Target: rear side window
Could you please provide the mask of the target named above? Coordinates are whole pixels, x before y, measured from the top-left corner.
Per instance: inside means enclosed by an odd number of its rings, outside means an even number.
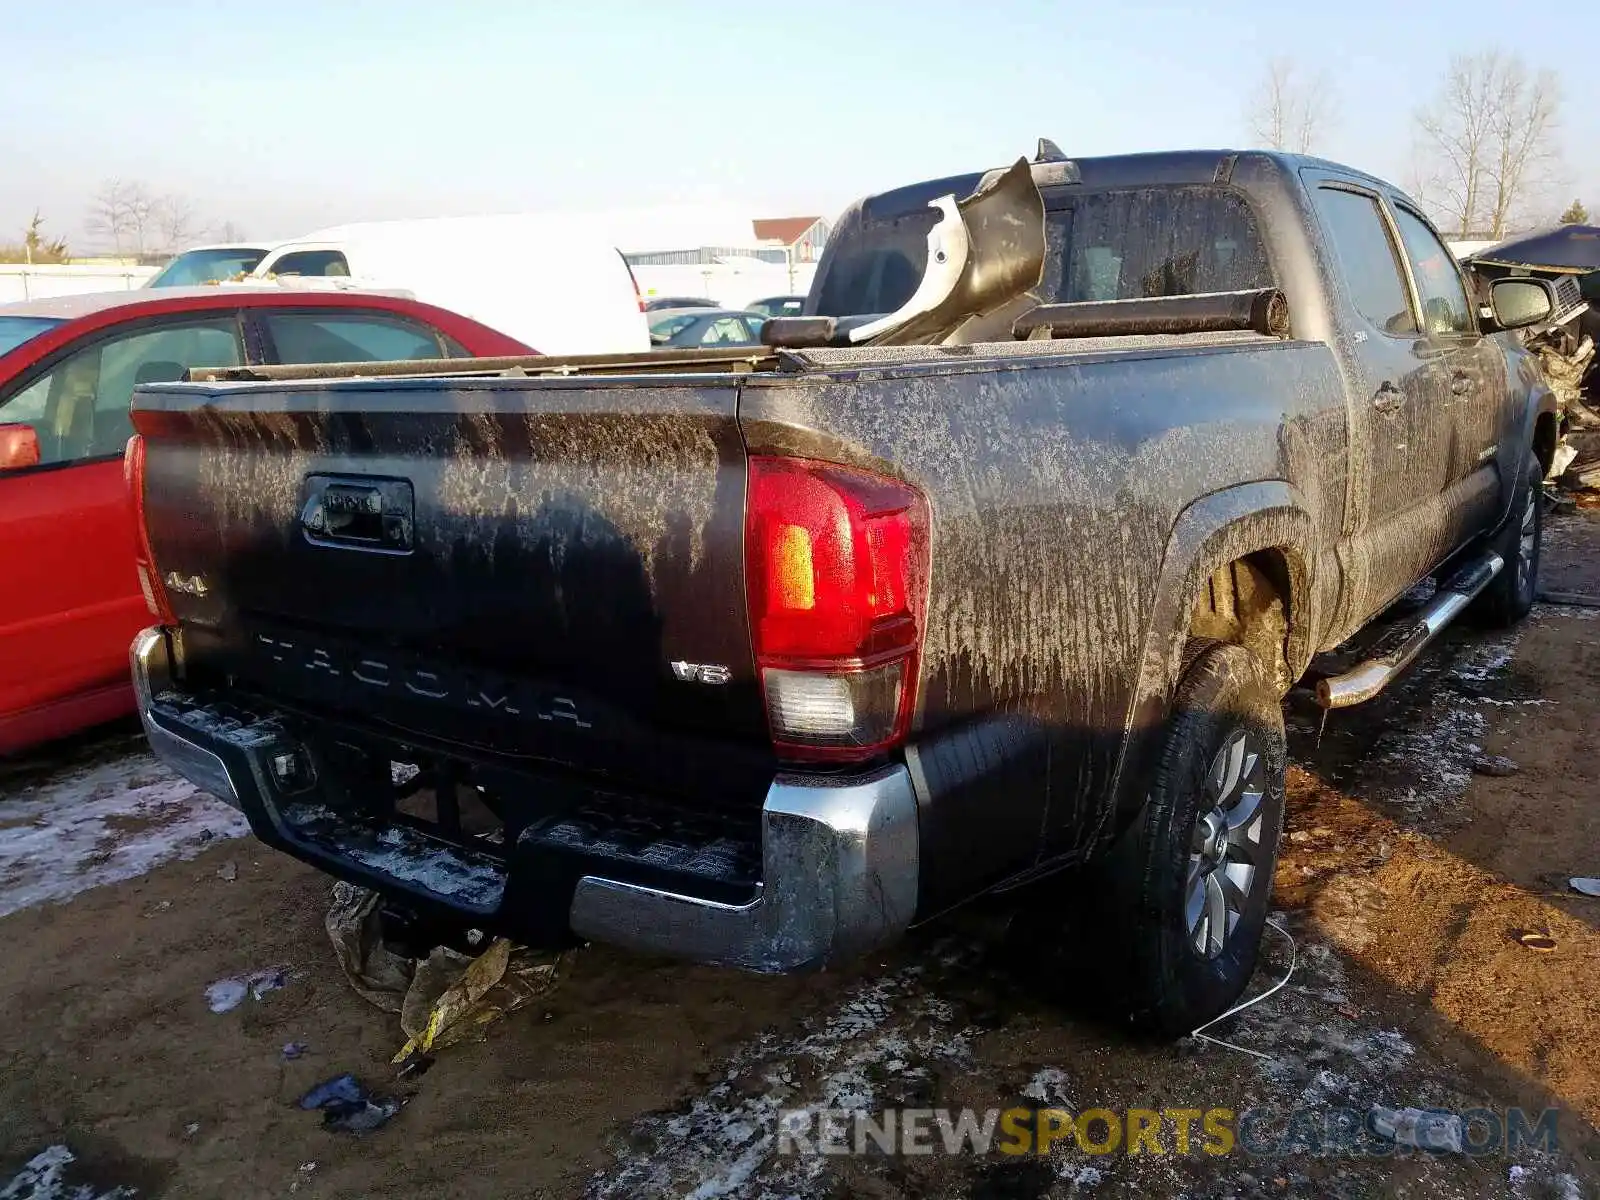
[[[1320,187],[1314,193],[1321,224],[1335,251],[1351,300],[1357,310],[1378,328],[1393,336],[1414,335],[1417,331],[1411,310],[1400,262],[1374,197],[1337,188]]]
[[[288,252],[269,267],[272,274],[318,277],[347,277],[351,274],[345,255],[341,252],[332,250]]]
[[[898,217],[870,222],[858,229],[848,243],[839,246],[828,267],[816,310],[821,314],[837,316],[892,312],[902,306],[915,292],[926,265],[928,233],[938,221],[938,211],[924,207]]]
[[[316,364],[346,362],[395,361],[449,357],[433,329],[402,317],[365,313],[267,312],[261,314],[279,362],[290,364]]]

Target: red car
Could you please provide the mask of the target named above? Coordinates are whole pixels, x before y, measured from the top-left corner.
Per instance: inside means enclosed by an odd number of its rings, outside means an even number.
[[[126,648],[149,617],[136,575],[134,518],[123,479],[123,453],[132,431],[127,410],[135,384],[176,380],[189,367],[531,354],[527,346],[463,316],[396,295],[207,287],[71,296],[0,306],[0,755],[48,740],[133,711]]]

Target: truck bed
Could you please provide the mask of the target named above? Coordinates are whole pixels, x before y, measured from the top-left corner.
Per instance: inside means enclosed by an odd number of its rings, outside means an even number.
[[[755,807],[777,770],[753,662],[742,563],[747,454],[793,453],[889,473],[925,490],[933,504],[933,561],[920,722],[930,734],[998,701],[1035,707],[1043,690],[1074,696],[1074,725],[1124,727],[1160,546],[1131,545],[1121,511],[1139,505],[1148,534],[1164,538],[1182,498],[1248,475],[1271,479],[1285,472],[1278,430],[1285,380],[1304,379],[1308,403],[1325,407],[1334,378],[1325,347],[1240,333],[925,347],[830,349],[710,355],[697,351],[579,360],[323,367],[307,380],[290,368],[220,369],[193,383],[146,386],[136,394],[134,424],[148,442],[148,525],[195,680],[227,681],[274,704],[493,761],[708,804]],[[384,509],[352,518],[353,538],[315,531],[317,496]],[[1235,420],[1211,428],[1191,425],[1185,400],[1219,396],[1235,407]],[[674,676],[674,663],[726,667],[727,683],[707,688]],[[1079,770],[1104,782],[1116,768],[1110,742],[1089,750]],[[1084,543],[1116,547],[1114,563],[1081,557]],[[391,523],[405,542],[385,542]]]

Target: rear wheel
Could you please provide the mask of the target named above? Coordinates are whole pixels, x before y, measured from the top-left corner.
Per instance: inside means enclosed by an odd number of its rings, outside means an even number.
[[[1056,964],[1053,986],[1065,992],[1083,989],[1089,980],[1100,982],[1099,1006],[1147,1031],[1172,1036],[1184,1034],[1224,1012],[1242,994],[1254,971],[1269,906],[1283,819],[1286,746],[1280,702],[1268,673],[1254,654],[1235,644],[1210,643],[1199,650],[1182,679],[1142,816],[1104,857],[1075,874],[1041,916],[1051,911],[1073,927],[1069,972]]]
[[[1504,560],[1504,567],[1474,603],[1474,614],[1486,623],[1504,627],[1515,624],[1528,614],[1535,600],[1542,543],[1544,470],[1537,457],[1529,452],[1512,501],[1512,516],[1493,540],[1492,548]]]

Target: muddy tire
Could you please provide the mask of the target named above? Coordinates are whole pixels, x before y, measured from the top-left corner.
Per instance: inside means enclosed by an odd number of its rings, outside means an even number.
[[[1052,908],[1072,929],[1052,986],[1066,998],[1074,989],[1103,1015],[1130,1022],[1142,1032],[1179,1037],[1225,1011],[1240,997],[1252,976],[1268,911],[1283,819],[1286,748],[1281,706],[1270,675],[1256,656],[1236,644],[1210,643],[1198,648],[1180,683],[1143,814],[1104,857],[1059,882]]]
[[[1513,626],[1529,613],[1535,600],[1542,543],[1543,515],[1543,469],[1537,457],[1530,452],[1527,456],[1522,475],[1512,499],[1511,515],[1506,524],[1492,539],[1491,548],[1504,560],[1505,566],[1492,582],[1475,600],[1471,615],[1484,624],[1500,627]]]

